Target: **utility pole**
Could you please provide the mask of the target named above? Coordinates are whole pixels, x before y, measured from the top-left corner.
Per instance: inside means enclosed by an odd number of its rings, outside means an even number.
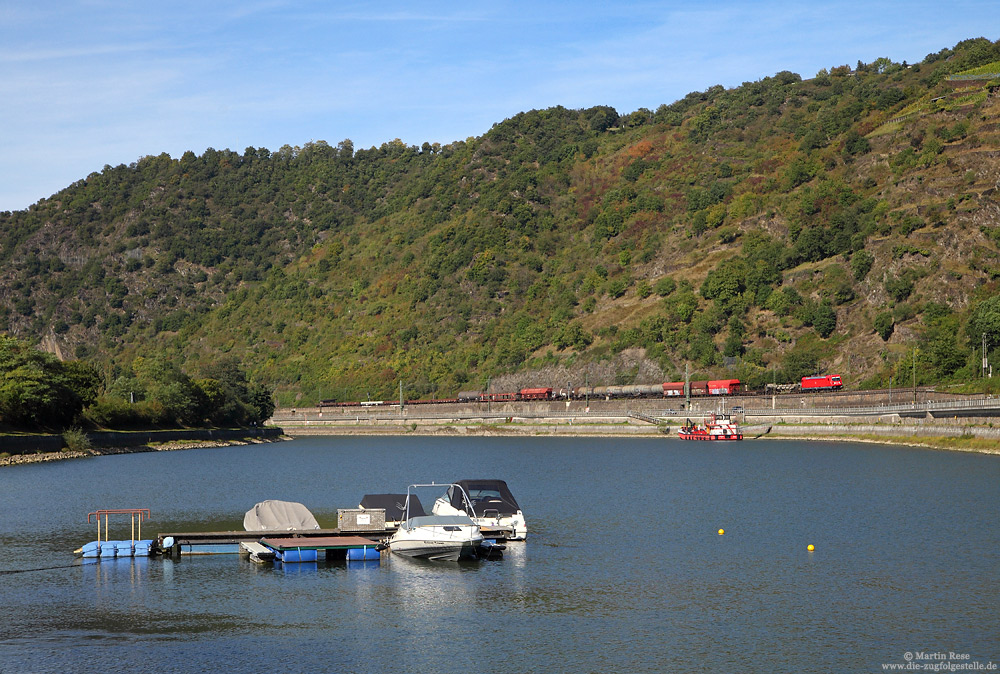
[[[400,408],[401,416],[403,416],[404,411],[403,388],[403,383],[401,379],[399,382],[399,394]]]
[[[987,366],[986,338],[986,333],[984,332],[982,336],[982,377],[986,377]]]
[[[913,377],[912,381],[913,395],[913,402],[915,406],[917,400],[915,382],[915,371],[916,351],[916,347],[914,347],[913,352]]]
[[[689,371],[689,363],[686,363],[685,368],[685,381],[684,385],[685,401],[685,409],[690,412],[690,394]]]

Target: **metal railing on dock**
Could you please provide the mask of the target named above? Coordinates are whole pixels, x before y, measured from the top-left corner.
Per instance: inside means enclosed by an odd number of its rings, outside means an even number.
[[[956,413],[960,412],[967,416],[971,413],[982,413],[982,416],[994,416],[1000,414],[1000,398],[978,398],[971,400],[942,401],[871,406],[812,408],[747,408],[744,413],[748,416],[875,416],[891,414],[903,414],[907,415],[926,414],[946,416],[949,412]]]
[[[91,517],[95,517],[97,524],[97,542],[109,540],[109,515],[125,514],[131,516],[131,540],[141,540],[141,524],[144,519],[150,519],[150,509],[140,508],[137,509],[103,509],[88,513],[87,520],[88,524],[91,523]],[[104,519],[104,537],[102,540],[101,531],[101,519],[102,515]]]

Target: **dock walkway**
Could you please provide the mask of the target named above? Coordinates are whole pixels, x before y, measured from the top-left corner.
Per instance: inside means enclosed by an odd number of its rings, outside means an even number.
[[[351,536],[302,537],[266,537],[260,540],[261,544],[269,548],[282,552],[289,550],[342,550],[372,547],[376,542],[368,538]]]
[[[269,530],[265,531],[229,531],[158,533],[158,541],[162,547],[163,541],[168,538],[172,538],[175,545],[220,545],[237,544],[247,541],[257,542],[266,537],[286,536],[308,538],[353,535],[357,532],[346,533],[335,529],[317,529],[286,531]],[[365,536],[377,541],[391,534],[391,531],[365,532]]]
[[[344,550],[370,547],[392,535],[396,529],[389,529],[359,532],[355,531],[346,532],[335,529],[311,529],[288,531],[229,531],[158,533],[157,538],[157,548],[167,555],[179,558],[181,554],[197,554],[196,548],[208,550],[213,546],[238,546],[243,543],[261,543],[275,549],[271,543],[278,542],[290,549],[296,548],[316,550]],[[482,526],[481,530],[485,538],[503,540],[511,538],[514,531],[509,527]]]
[[[238,546],[245,543],[266,543],[266,539],[297,541],[300,548],[320,549],[321,545],[335,539],[342,541],[341,546],[347,545],[346,539],[355,539],[362,542],[354,547],[373,546],[379,541],[391,535],[392,531],[385,530],[366,532],[345,532],[335,529],[313,529],[289,531],[227,531],[159,533],[157,537],[157,546],[166,555],[177,558],[184,554],[218,553],[218,546]],[[344,551],[349,547],[339,547]],[[237,547],[230,551],[238,551]]]
[[[260,540],[261,545],[274,551],[277,560],[284,562],[315,562],[319,560],[319,553],[323,553],[327,560],[335,559],[360,560],[377,560],[381,557],[375,541],[359,536],[342,536],[308,537],[266,537]]]

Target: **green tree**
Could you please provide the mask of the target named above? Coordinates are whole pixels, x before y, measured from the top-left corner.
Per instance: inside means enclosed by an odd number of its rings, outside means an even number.
[[[824,301],[816,306],[813,312],[812,321],[812,325],[821,337],[826,338],[830,336],[835,330],[837,321],[836,314],[828,301]]]
[[[163,406],[165,420],[169,423],[183,426],[200,425],[204,420],[204,414],[207,404],[200,389],[191,378],[175,364],[162,355],[155,354],[150,357],[139,357],[133,363],[133,369],[142,389],[146,392],[147,400]]]
[[[873,326],[876,333],[879,334],[884,341],[888,341],[893,332],[894,326],[893,318],[891,312],[883,311],[874,317]]]
[[[891,298],[897,302],[901,302],[907,299],[912,292],[914,285],[912,280],[906,275],[898,277],[887,278],[884,283],[885,290]]]
[[[818,171],[818,167],[800,158],[795,158],[786,168],[783,175],[786,190],[790,190],[809,181],[815,176]]]
[[[697,298],[690,286],[685,283],[676,293],[669,298],[663,300],[666,314],[671,321],[681,323],[690,323],[699,305]]]
[[[553,344],[556,348],[561,349],[572,347],[578,349],[584,348],[592,342],[592,338],[582,327],[579,323],[571,322],[564,325],[559,331],[553,340]]]
[[[846,135],[844,140],[843,149],[845,156],[851,156],[866,153],[870,151],[870,143],[865,137],[860,135],[857,130],[851,129]]]
[[[252,382],[249,387],[247,401],[250,407],[255,411],[255,415],[249,420],[252,424],[257,425],[262,424],[273,416],[275,409],[274,395],[270,388],[261,382]]]
[[[788,381],[799,381],[802,377],[811,375],[816,373],[818,364],[818,358],[813,348],[806,347],[799,347],[791,349],[787,352],[783,360],[783,372],[784,378]]]
[[[971,312],[967,323],[966,330],[970,346],[975,350],[981,349],[982,341],[985,337],[987,351],[991,350],[1000,344],[1000,295],[996,295],[978,303]]]
[[[82,363],[63,363],[50,354],[39,351],[27,343],[12,337],[0,335],[0,421],[16,426],[34,428],[61,429],[74,422],[84,407],[95,399],[99,377],[93,369]]]
[[[653,288],[656,293],[662,297],[665,297],[673,293],[676,288],[676,282],[668,275],[657,280]]]
[[[921,334],[921,354],[925,356],[933,369],[934,377],[941,378],[950,377],[967,362],[968,351],[958,343],[958,322],[956,318],[950,316],[941,320],[935,321]]]
[[[618,122],[619,116],[617,112],[613,107],[607,106],[597,106],[588,110],[589,116],[588,120],[590,128],[594,131],[602,132],[613,126]]]
[[[851,265],[852,273],[856,281],[861,281],[866,277],[872,266],[875,260],[874,255],[866,250],[860,250],[851,255]]]
[[[742,320],[736,316],[732,316],[729,321],[729,329],[723,350],[723,355],[730,357],[735,357],[743,355],[745,349],[743,341],[745,334],[745,327]]]

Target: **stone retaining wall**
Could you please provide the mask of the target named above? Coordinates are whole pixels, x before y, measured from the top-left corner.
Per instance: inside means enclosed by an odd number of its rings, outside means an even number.
[[[65,443],[62,437],[57,435],[20,436],[10,435],[1,435],[0,440],[0,452],[8,453],[13,455],[18,454],[40,452],[58,452],[65,448]]]

